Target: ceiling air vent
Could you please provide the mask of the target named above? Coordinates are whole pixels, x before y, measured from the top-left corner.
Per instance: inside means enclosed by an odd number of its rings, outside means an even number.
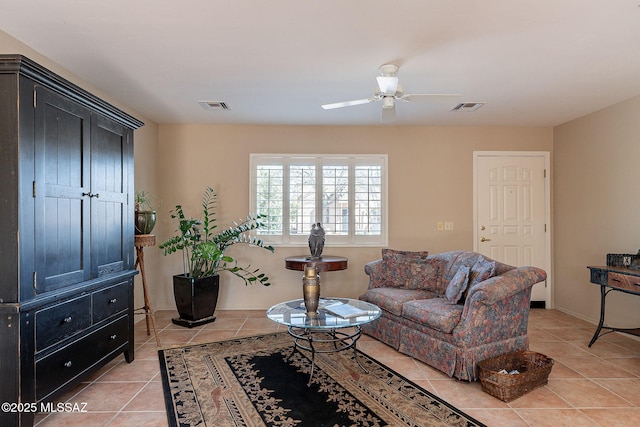
[[[463,102],[465,103],[460,103],[454,106],[449,110],[452,111],[464,111],[469,112],[474,111],[481,107],[483,105],[487,103],[485,102]]]
[[[230,108],[225,102],[213,101],[199,101],[199,103],[204,109],[209,110],[230,110]]]

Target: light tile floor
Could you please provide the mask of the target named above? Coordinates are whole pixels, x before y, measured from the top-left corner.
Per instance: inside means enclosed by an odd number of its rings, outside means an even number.
[[[596,326],[558,311],[537,309],[531,311],[529,321],[530,349],[553,357],[555,363],[547,385],[509,403],[505,403],[483,392],[479,383],[464,383],[453,380],[424,364],[399,353],[383,344],[365,336],[357,343],[360,349],[489,426],[613,426],[640,426],[640,342],[626,335],[614,333],[603,336],[590,348],[586,347]],[[141,316],[135,327],[136,343],[135,361],[128,365],[121,355],[73,390],[61,397],[61,401],[86,404],[87,413],[71,413],[39,414],[36,419],[37,427],[54,426],[167,426],[155,338],[146,334],[145,321]],[[214,323],[191,329],[173,325],[170,320],[177,315],[171,311],[158,311],[155,316],[163,347],[213,341],[276,331],[285,330],[266,318],[263,310],[246,311],[219,311]]]

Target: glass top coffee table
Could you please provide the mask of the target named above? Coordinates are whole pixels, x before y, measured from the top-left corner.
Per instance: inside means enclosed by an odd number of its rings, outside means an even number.
[[[310,385],[313,377],[316,353],[329,353],[341,351],[353,348],[355,361],[364,372],[368,373],[359,361],[356,349],[356,344],[362,333],[361,326],[378,318],[381,314],[380,308],[370,303],[350,298],[320,298],[317,316],[308,316],[303,299],[294,300],[280,303],[273,306],[267,310],[267,317],[272,320],[288,327],[288,332],[293,338],[293,348],[290,358],[296,350],[303,350],[311,352],[311,365],[308,385]]]

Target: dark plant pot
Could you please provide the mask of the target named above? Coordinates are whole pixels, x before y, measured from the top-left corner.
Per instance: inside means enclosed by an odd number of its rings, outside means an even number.
[[[135,233],[140,235],[145,234],[150,234],[155,226],[156,222],[156,211],[135,211]]]
[[[215,320],[214,312],[217,304],[219,289],[219,275],[209,276],[196,279],[181,274],[173,276],[174,296],[178,312],[180,316],[178,319],[172,319],[173,323],[183,326],[192,327],[211,322]]]

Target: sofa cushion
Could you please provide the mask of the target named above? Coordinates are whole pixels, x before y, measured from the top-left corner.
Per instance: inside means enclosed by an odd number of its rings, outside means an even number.
[[[421,324],[444,333],[451,333],[460,320],[463,307],[456,304],[451,304],[446,298],[434,298],[425,300],[417,300],[406,302],[403,306],[403,318],[419,324]]]
[[[435,297],[437,295],[425,290],[412,290],[393,288],[374,288],[366,291],[359,299],[369,302],[394,315],[398,316],[402,316],[402,307],[405,302],[418,299],[426,299]]]
[[[411,276],[406,284],[406,289],[425,289],[440,295],[444,295],[446,288],[442,286],[442,277],[446,263],[444,260],[432,257],[428,257],[425,259],[413,262],[410,267],[411,271]]]
[[[400,288],[405,288],[412,277],[412,265],[418,262],[424,261],[428,257],[428,252],[424,251],[417,252],[409,251],[402,251],[391,249],[382,249],[383,268],[386,274],[386,286]]]
[[[455,275],[451,280],[448,285],[445,294],[445,300],[450,304],[456,304],[461,298],[464,292],[467,288],[470,270],[469,267],[464,266],[459,268]]]

